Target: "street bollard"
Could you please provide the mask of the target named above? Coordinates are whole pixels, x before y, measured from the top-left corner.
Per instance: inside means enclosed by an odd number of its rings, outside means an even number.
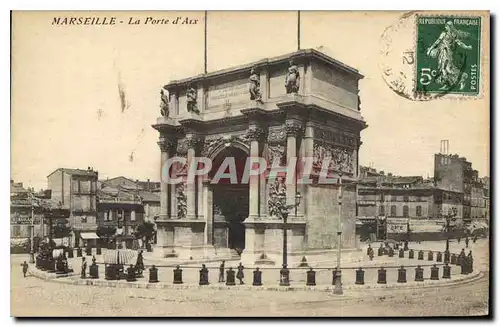
[[[439,269],[436,265],[435,263],[434,266],[432,266],[430,270],[431,270],[431,274],[430,279],[433,280],[439,280]]]
[[[82,257],[82,249],[81,248],[77,248],[77,257]]]
[[[284,265],[282,269],[280,271],[280,286],[290,286],[289,279],[289,275],[290,273],[288,269],[287,270],[287,265]]]
[[[415,281],[419,282],[423,282],[424,281],[423,274],[423,268],[422,268],[419,266],[418,265],[416,269],[415,267]]]
[[[405,250],[401,249],[399,251],[399,258],[404,258],[404,251]]]
[[[470,256],[468,256],[469,261],[468,272],[471,273],[473,272],[473,258],[471,254]]]
[[[382,266],[378,271],[378,278],[377,283],[380,284],[385,284],[387,283],[386,276],[386,271]]]
[[[444,256],[444,263],[450,263],[450,253],[449,251],[445,251]]]
[[[47,260],[47,272],[52,273],[56,272],[55,271],[55,260],[51,257],[50,256]]]
[[[113,264],[107,264],[105,268],[105,279],[108,280],[116,280],[117,278],[117,270]]]
[[[209,272],[205,265],[206,264],[202,264],[202,269],[200,269],[199,274],[199,285],[209,285],[209,281],[208,274]]]
[[[442,278],[445,279],[450,279],[451,277],[451,267],[446,263],[443,267],[443,274]]]
[[[433,252],[431,251],[429,251],[428,254],[428,259],[427,257],[428,261],[433,261],[434,260],[433,256]]]
[[[253,273],[253,281],[252,285],[255,286],[262,286],[262,271],[260,271],[258,267],[257,267],[255,271]]]
[[[316,272],[312,269],[314,268],[310,268],[310,270],[306,272],[306,277],[307,275],[306,282],[306,286],[316,286],[316,282],[315,280],[316,276]]]
[[[127,268],[127,276],[126,281],[129,282],[135,282],[136,280],[135,273],[135,269],[132,264],[131,264],[129,268]]]
[[[336,286],[337,278],[339,278],[338,270],[336,267],[333,271],[332,269],[332,285]]]
[[[382,243],[378,249],[378,256],[382,256],[383,254],[383,250]]]
[[[89,268],[89,272],[90,278],[94,279],[98,279],[99,278],[99,274],[98,269],[99,271],[99,266],[94,262]]]
[[[73,248],[69,248],[68,251],[68,258],[74,258],[74,250]]]
[[[456,254],[452,254],[451,257],[450,263],[456,265],[457,265],[457,258]]]
[[[183,284],[182,271],[182,270],[178,264],[174,270],[173,283],[174,284]]]
[[[158,269],[157,269],[154,264],[149,270],[149,283],[155,283],[159,282],[158,277]]]
[[[96,250],[96,255],[102,255],[102,250],[101,246],[98,246]]]
[[[231,267],[227,270],[226,277],[226,285],[228,286],[232,286],[236,285],[235,282],[235,272]]]
[[[409,254],[408,258],[410,259],[414,259],[414,250],[412,249],[409,250]]]
[[[418,253],[418,260],[424,260],[424,253],[421,249]]]
[[[438,252],[436,256],[436,261],[438,262],[442,262],[442,253],[440,252]]]
[[[391,246],[391,248],[389,248],[388,255],[389,257],[393,257],[394,255],[394,250]]]
[[[365,272],[361,267],[357,270],[356,271],[356,279],[355,284],[360,285],[364,285],[364,276]]]
[[[398,278],[397,282],[400,283],[405,283],[407,282],[406,275],[406,270],[402,265],[398,270]]]
[[[461,270],[461,274],[469,274],[469,261],[470,261],[468,257],[467,257],[462,260],[461,261],[461,266],[460,264]]]

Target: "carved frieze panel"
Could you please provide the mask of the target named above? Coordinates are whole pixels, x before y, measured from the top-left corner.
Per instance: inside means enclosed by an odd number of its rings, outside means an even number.
[[[318,127],[315,127],[315,139],[324,143],[334,143],[343,145],[348,147],[352,147],[352,148],[356,147],[356,141],[357,137],[346,133],[327,129]]]
[[[176,185],[176,189],[177,207],[177,212],[178,218],[185,218],[187,213],[187,199],[185,187],[185,183],[183,182],[181,183]]]
[[[286,149],[285,145],[281,144],[269,144],[267,150],[267,157],[268,167],[269,167],[273,166],[274,160],[279,160],[280,166],[282,166],[286,165]]]
[[[282,215],[279,211],[282,206],[286,203],[286,185],[284,179],[280,177],[275,179],[274,183],[269,185],[268,208],[268,212],[269,216],[275,217],[279,217]]]
[[[334,170],[349,173],[353,173],[354,171],[353,162],[354,164],[353,154],[353,150],[341,147],[338,147],[334,145],[315,141],[313,149],[313,167],[316,169],[322,169],[324,160],[329,160],[328,169],[329,171]]]

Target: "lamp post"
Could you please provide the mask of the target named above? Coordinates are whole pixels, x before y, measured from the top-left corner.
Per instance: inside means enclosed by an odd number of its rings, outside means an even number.
[[[338,235],[337,244],[337,258],[336,275],[337,273],[335,285],[333,292],[335,294],[339,294],[339,295],[343,294],[341,279],[341,245],[342,223],[342,197],[343,193],[342,182],[342,175],[340,172],[339,177],[338,203],[339,209],[338,222],[338,226],[337,237]]]
[[[295,204],[286,205],[286,196],[284,192],[280,192],[277,197],[278,212],[279,212],[283,221],[283,250],[282,248],[283,254],[283,261],[280,279],[280,286],[289,286],[289,275],[287,267],[287,219],[289,214],[289,210],[295,208],[300,205],[301,195],[298,191],[295,196]]]
[[[34,199],[33,194],[30,194],[31,210],[31,218],[30,245],[30,255],[29,262],[31,263],[35,263],[34,252]]]
[[[446,220],[446,247],[445,252],[448,253],[449,251],[450,225],[450,220],[457,215],[457,209],[455,208],[448,210],[448,214],[444,215],[444,216]]]

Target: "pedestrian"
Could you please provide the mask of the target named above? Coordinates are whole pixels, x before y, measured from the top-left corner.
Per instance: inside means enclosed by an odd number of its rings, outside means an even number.
[[[223,260],[220,265],[219,270],[219,282],[225,282],[224,277],[225,265],[225,261]]]
[[[466,248],[468,248],[469,242],[469,240],[468,235],[465,240]]]
[[[477,240],[477,239],[478,238],[476,234],[473,239],[473,243],[475,244]]]
[[[238,268],[237,276],[236,276],[239,281],[240,281],[240,285],[244,284],[243,279],[244,279],[244,275],[243,271],[244,269],[244,265],[243,267],[241,262],[240,261]]]
[[[86,278],[86,272],[87,264],[84,256],[83,258],[82,256],[81,276],[81,278],[84,279]]]
[[[26,277],[26,274],[28,270],[28,265],[26,261],[25,261],[21,264],[24,278]]]
[[[460,243],[461,239],[461,238],[459,235],[457,238],[457,242]]]

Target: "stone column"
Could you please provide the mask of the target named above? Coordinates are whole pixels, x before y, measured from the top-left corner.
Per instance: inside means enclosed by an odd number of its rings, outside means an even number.
[[[314,128],[312,123],[306,123],[304,135],[302,142],[302,150],[304,154],[304,157],[311,161],[314,156]],[[299,207],[299,211],[302,215],[307,216],[307,208],[309,204],[308,201],[312,201],[310,198],[311,184],[302,184],[302,199],[301,203]],[[304,177],[304,180],[311,179],[312,181],[312,176],[308,176]],[[312,173],[312,170],[305,173]]]
[[[285,128],[287,136],[287,150],[286,154],[287,160],[287,164],[293,158],[297,158],[297,137],[301,137],[302,126],[300,122],[295,120],[288,120],[285,124]],[[296,200],[295,198],[297,189],[296,178],[296,168],[294,172],[291,171],[287,173],[286,190],[287,204],[294,204]],[[295,211],[296,210],[292,209],[288,217],[295,217]],[[294,173],[293,178],[289,182],[288,174]]]
[[[259,217],[259,192],[260,176],[255,176],[251,175],[249,179],[249,217],[251,221]],[[263,133],[261,128],[256,125],[250,125],[247,131],[247,137],[250,142],[250,155],[251,159],[257,162],[260,154],[260,143],[261,137]]]
[[[160,187],[161,185],[160,194],[160,208],[159,219],[162,220],[167,219],[169,215],[168,209],[169,205],[168,193],[169,191],[169,186],[167,182],[167,177],[169,172],[165,168],[166,163],[170,156],[171,149],[173,145],[171,140],[165,135],[161,135],[158,144],[160,148],[161,152],[160,178]]]
[[[205,222],[206,222],[205,226],[205,244],[209,245],[213,245],[213,191],[209,185],[209,181],[203,183],[203,206]]]
[[[194,180],[189,181],[189,176],[187,176],[186,189],[186,196],[187,210],[186,219],[196,219],[196,190],[197,176],[194,177]],[[188,150],[187,148],[187,153],[188,175],[189,175],[190,166],[196,156],[196,148],[198,144],[198,141],[195,136],[188,136],[186,139]]]

